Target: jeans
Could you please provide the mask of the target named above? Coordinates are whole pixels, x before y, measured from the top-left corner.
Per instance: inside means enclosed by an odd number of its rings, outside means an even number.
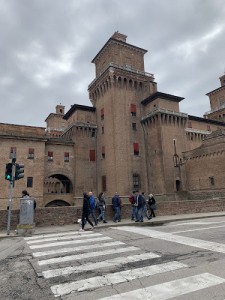
[[[137,207],[136,208],[136,220],[143,221],[143,206],[139,206]],[[140,214],[140,219],[139,217]]]
[[[91,208],[91,214],[94,221],[95,225],[97,225],[97,220],[95,216],[95,209],[93,208]]]
[[[99,221],[102,220],[104,221],[105,219],[105,208],[104,210],[103,206],[99,206],[100,212],[100,214],[98,218]]]
[[[113,220],[114,221],[119,221],[120,219],[120,207],[118,206],[119,207],[114,207],[115,214]]]
[[[136,216],[136,206],[132,205],[131,214],[131,219],[134,220]]]
[[[83,230],[86,223],[87,221],[93,228],[93,224],[90,220],[89,217],[89,213],[85,212],[83,212],[82,215],[82,228]]]

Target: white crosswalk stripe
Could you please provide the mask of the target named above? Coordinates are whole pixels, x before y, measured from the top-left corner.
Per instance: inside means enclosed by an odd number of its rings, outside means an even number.
[[[86,258],[91,258],[99,256],[103,256],[111,254],[117,254],[125,252],[136,251],[140,250],[139,249],[139,248],[132,246],[131,247],[121,248],[115,249],[115,248],[99,252],[93,252],[80,254],[61,257],[57,258],[53,258],[39,261],[38,263],[40,266],[43,265],[47,265],[52,264],[65,262],[69,261],[73,261],[80,260]]]
[[[159,255],[152,253],[142,253],[144,254],[133,255],[125,257],[117,257],[113,259],[110,259],[103,261],[95,263],[89,263],[78,266],[68,267],[50,270],[44,271],[42,273],[45,279],[46,278],[50,278],[54,277],[67,275],[71,274],[80,273],[86,271],[94,270],[108,267],[112,267],[121,266],[128,263],[132,262],[138,262],[159,257]]]
[[[54,250],[50,250],[39,252],[34,252],[32,253],[33,257],[40,257],[44,256],[55,255],[65,253],[83,251],[81,250],[86,250],[90,249],[90,245],[86,245],[84,246],[70,247],[56,249]],[[95,249],[109,247],[116,246],[125,245],[125,243],[118,241],[114,241],[116,242],[109,242],[98,244],[92,244],[92,248]]]
[[[80,235],[71,235],[73,236],[69,235],[63,236],[51,237],[45,238],[29,241],[27,241],[27,244],[31,245],[32,244],[36,244],[42,242],[42,243],[47,242],[54,241],[58,241],[77,239],[78,237],[81,238],[85,238],[90,236],[90,234],[86,234],[86,231],[84,234]],[[91,237],[102,236],[101,234],[97,233],[93,233],[91,236]]]
[[[81,233],[78,231],[70,231],[68,232],[49,234],[36,235],[31,237],[24,237],[24,240],[28,242],[29,241],[35,240],[44,239],[51,237],[57,237],[73,235],[77,236],[82,234],[82,236],[85,232],[85,234],[93,234],[93,231],[85,231],[84,233]]]
[[[168,263],[132,269],[105,275],[103,276],[98,276],[86,279],[53,286],[52,285],[51,289],[55,296],[60,296],[70,294],[77,291],[80,292],[98,288],[99,287],[118,284],[120,283],[127,282],[140,278],[149,276],[166,272],[188,267],[187,265],[177,262],[168,262]]]
[[[225,279],[218,277],[208,273],[204,273],[202,274],[196,275],[184,278],[171,281],[153,286],[146,287],[142,289],[136,289],[136,290],[120,294],[110,296],[110,297],[101,298],[100,300],[133,300],[144,299],[159,300],[157,299],[163,300],[172,299],[170,298],[183,295],[220,284],[225,282]]]

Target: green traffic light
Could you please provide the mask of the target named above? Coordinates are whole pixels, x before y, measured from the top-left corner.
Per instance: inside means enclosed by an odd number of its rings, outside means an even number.
[[[9,176],[8,174],[6,177],[7,180],[10,180],[11,178],[10,174]]]

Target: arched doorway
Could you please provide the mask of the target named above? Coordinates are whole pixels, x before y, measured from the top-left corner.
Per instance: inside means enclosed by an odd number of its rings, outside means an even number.
[[[60,174],[54,174],[45,179],[44,186],[44,193],[49,194],[47,193],[60,194],[66,194],[71,193],[73,192],[73,188],[72,183],[69,178],[64,175]]]
[[[45,207],[53,207],[66,206],[70,206],[70,204],[63,200],[54,200],[45,205]]]

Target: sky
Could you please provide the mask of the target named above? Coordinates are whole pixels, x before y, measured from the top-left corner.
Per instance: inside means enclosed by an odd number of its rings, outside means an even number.
[[[78,0],[0,0],[0,101],[1,105],[0,116],[0,123],[5,123],[45,127],[45,120],[50,113],[55,113],[56,105],[61,104],[65,106],[66,113],[73,104],[78,104],[91,106],[87,89],[89,85],[95,77],[95,66],[91,61],[116,30],[127,36],[127,43],[148,50],[145,56],[145,72],[153,73],[158,86],[158,91],[186,98],[180,104],[180,111],[195,116],[203,117],[204,113],[210,110],[209,98],[205,94],[221,86],[219,79],[225,72],[225,5],[224,0]]]

